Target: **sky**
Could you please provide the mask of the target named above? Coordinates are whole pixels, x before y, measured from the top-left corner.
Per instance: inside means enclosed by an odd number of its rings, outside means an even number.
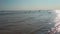
[[[40,10],[43,9],[41,10],[50,9],[60,9],[60,0],[0,0],[0,10]]]

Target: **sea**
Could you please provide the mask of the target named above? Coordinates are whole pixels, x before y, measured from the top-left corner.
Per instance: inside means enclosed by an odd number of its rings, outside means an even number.
[[[49,30],[50,32],[51,28],[53,28],[55,24],[54,19],[56,18],[56,14],[54,10],[13,10],[15,11],[11,10],[4,10],[6,11],[2,10],[4,11],[0,11],[0,34],[47,34]]]

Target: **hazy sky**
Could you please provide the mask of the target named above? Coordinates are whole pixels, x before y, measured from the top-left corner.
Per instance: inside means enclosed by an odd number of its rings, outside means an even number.
[[[0,10],[18,10],[16,9],[21,10],[33,10],[46,9],[60,9],[60,0],[0,0]]]

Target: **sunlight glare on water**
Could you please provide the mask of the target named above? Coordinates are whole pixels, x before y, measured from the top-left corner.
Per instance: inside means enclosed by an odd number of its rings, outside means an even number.
[[[55,23],[56,21],[55,28],[57,25],[58,27],[57,28],[57,32],[60,32],[60,14],[60,10],[57,10],[55,11],[57,14],[56,18]],[[58,26],[58,25],[59,25],[59,26]]]

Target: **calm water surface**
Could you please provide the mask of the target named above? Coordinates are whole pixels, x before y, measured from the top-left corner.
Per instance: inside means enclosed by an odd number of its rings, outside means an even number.
[[[53,20],[54,20],[55,16],[55,13],[52,11],[44,10],[40,10],[42,11],[0,11],[0,33],[3,34],[30,34],[32,32],[36,31],[36,33],[34,34],[46,34],[48,31],[49,30],[53,27],[54,27],[54,23],[55,24]],[[37,31],[38,31],[38,32],[37,33]]]

